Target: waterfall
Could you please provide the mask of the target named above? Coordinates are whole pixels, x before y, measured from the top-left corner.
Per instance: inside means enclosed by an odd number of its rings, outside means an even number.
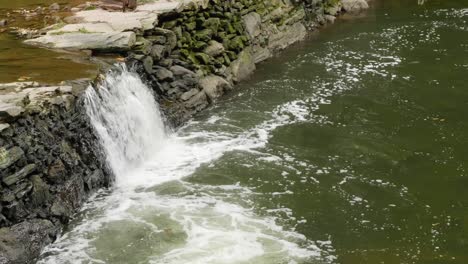
[[[92,124],[104,149],[109,166],[115,175],[118,185],[120,180],[128,171],[137,167],[151,156],[166,141],[166,131],[159,107],[152,92],[142,81],[137,74],[129,71],[126,66],[120,65],[120,69],[108,73],[105,80],[96,87],[88,87],[85,96],[85,105]]]

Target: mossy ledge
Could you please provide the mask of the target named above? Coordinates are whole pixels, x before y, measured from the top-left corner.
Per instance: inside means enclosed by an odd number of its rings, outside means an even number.
[[[70,24],[51,27],[47,34],[28,42],[54,48],[84,50],[91,50],[94,55],[101,52],[125,54],[125,62],[135,68],[142,78],[152,89],[169,123],[175,127],[181,125],[195,114],[207,108],[228,91],[235,88],[235,84],[248,78],[256,70],[256,65],[296,42],[303,40],[308,33],[326,24],[330,24],[342,11],[357,12],[368,7],[365,0],[195,0],[191,1],[160,2],[141,6],[140,13],[108,14],[110,24],[104,21],[83,22],[83,17],[69,19]],[[111,186],[113,179],[83,106],[83,93],[90,81],[68,83],[61,86],[44,86],[33,82],[5,84],[0,84],[0,263],[35,263],[42,249],[48,244],[53,242],[83,204],[97,190]],[[94,9],[81,11],[81,16],[96,19],[96,13],[105,11]],[[148,11],[152,9],[157,10],[157,15]],[[129,19],[124,23],[120,23],[121,18]]]

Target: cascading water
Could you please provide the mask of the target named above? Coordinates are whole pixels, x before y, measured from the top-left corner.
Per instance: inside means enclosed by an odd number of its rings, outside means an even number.
[[[193,174],[202,164],[209,164],[229,151],[247,151],[264,145],[269,138],[264,135],[276,127],[273,123],[282,123],[282,116],[241,134],[195,132],[187,134],[168,134],[153,94],[137,75],[121,66],[121,71],[109,73],[105,81],[97,88],[90,87],[86,94],[86,107],[92,123],[99,137],[107,158],[108,164],[116,176],[116,187],[111,194],[97,195],[85,208],[75,225],[54,244],[47,248],[40,263],[144,263],[203,264],[272,263],[322,263],[322,251],[300,234],[283,228],[275,223],[274,217],[258,217],[252,209],[253,190],[237,185],[206,185],[187,182],[183,178]]]
[[[109,73],[104,81],[95,89],[91,87],[87,89],[85,98],[86,108],[92,124],[99,137],[104,148],[108,163],[117,178],[117,183],[128,171],[133,169],[149,158],[166,139],[166,132],[162,118],[157,104],[151,91],[144,85],[139,77],[134,73],[129,72],[126,67],[121,65],[121,71]]]

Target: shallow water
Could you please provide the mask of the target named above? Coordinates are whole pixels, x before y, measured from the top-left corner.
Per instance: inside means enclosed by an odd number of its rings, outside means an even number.
[[[10,27],[14,27],[38,29],[48,26],[54,23],[52,18],[45,19],[43,15],[38,15],[28,19],[18,13],[21,8],[30,11],[34,10],[39,6],[46,8],[53,3],[58,3],[64,8],[66,5],[75,6],[86,1],[83,0],[64,0],[60,1],[48,0],[0,0],[0,20],[6,18],[9,22],[8,27],[4,28],[0,27],[0,83],[20,81],[37,81],[43,83],[57,84],[62,81],[83,78],[90,78],[96,75],[97,66],[83,58],[82,54],[74,54],[54,51],[24,44],[22,39],[18,38],[12,33]],[[60,12],[51,15],[62,17],[68,14],[64,12]],[[2,33],[2,28],[6,31]]]
[[[109,161],[117,175],[116,190],[96,195],[57,243],[47,248],[40,263],[183,263],[244,264],[273,263],[468,263],[468,177],[467,173],[468,139],[468,89],[468,4],[464,1],[428,1],[422,6],[402,0],[378,2],[366,17],[339,22],[312,39],[294,47],[262,65],[251,80],[242,84],[226,98],[175,133],[165,130],[158,120],[149,121],[152,115],[134,115],[139,112],[124,110],[133,105],[139,109],[153,109],[155,103],[139,98],[148,91],[135,75],[125,72],[110,78],[111,86],[129,90],[133,96],[123,96],[117,108],[107,107],[90,115],[98,117],[93,124],[108,126],[100,134],[104,142],[113,135],[128,135],[118,140],[120,147],[107,143]],[[112,122],[114,114],[123,115],[126,124],[146,124],[141,130],[136,126],[118,126]]]

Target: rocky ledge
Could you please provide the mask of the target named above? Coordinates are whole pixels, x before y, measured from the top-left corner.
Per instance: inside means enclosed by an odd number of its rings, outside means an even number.
[[[43,86],[33,82],[0,84],[0,263],[33,263],[43,247],[55,240],[64,226],[92,193],[103,187],[109,186],[112,179],[106,168],[104,157],[100,153],[100,149],[82,105],[81,93],[83,85]]]
[[[61,23],[43,30],[44,34],[26,42],[51,48],[79,50],[91,50],[92,54],[107,53],[117,53],[125,55],[125,62],[133,66],[147,84],[153,89],[163,111],[173,126],[178,126],[198,112],[208,107],[224,94],[234,88],[235,84],[249,78],[257,64],[273,56],[279,51],[305,38],[308,32],[334,22],[336,16],[343,12],[358,13],[369,7],[365,0],[193,0],[164,1],[147,1],[133,12],[123,13],[110,8],[97,8],[75,9],[75,14],[66,19],[67,24]],[[34,83],[16,83],[0,85],[0,263],[34,263],[44,246],[52,242],[90,194],[111,184],[112,176],[106,166],[104,158],[83,106],[83,90],[88,86],[86,81],[59,86],[45,86]]]

